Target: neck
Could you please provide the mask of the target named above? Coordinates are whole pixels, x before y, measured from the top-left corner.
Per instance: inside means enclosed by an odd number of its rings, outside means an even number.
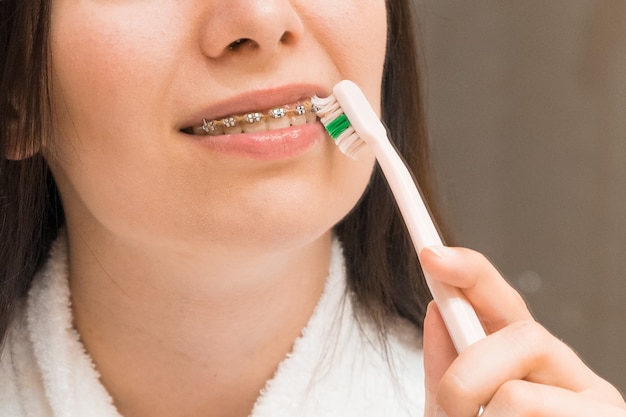
[[[69,233],[70,285],[76,326],[101,375],[103,383],[113,397],[118,408],[126,417],[186,415],[247,416],[259,393],[306,324],[322,292],[328,271],[331,240],[328,234],[299,246],[260,251],[208,250],[194,252],[169,248],[147,248],[108,239],[89,240]]]

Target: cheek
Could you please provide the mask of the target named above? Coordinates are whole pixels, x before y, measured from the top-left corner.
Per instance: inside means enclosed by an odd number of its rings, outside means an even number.
[[[75,131],[82,136],[87,133],[106,129],[117,135],[121,129],[128,129],[128,121],[133,119],[157,124],[163,111],[162,104],[151,98],[165,95],[164,87],[174,75],[175,45],[180,42],[181,31],[172,30],[178,23],[175,3],[163,0],[158,7],[151,8],[136,2],[110,4],[110,2],[75,2],[68,0],[55,0],[53,4],[50,36],[52,76],[51,83],[52,96],[58,124],[63,132]]]
[[[64,205],[75,207],[87,207],[84,212],[90,212],[98,219],[121,217],[136,211],[149,218],[159,207],[156,200],[164,183],[159,181],[167,161],[158,145],[162,141],[157,132],[164,132],[166,110],[162,101],[153,98],[165,95],[164,86],[171,75],[168,71],[172,47],[177,40],[170,36],[160,36],[167,27],[156,30],[169,1],[165,0],[152,13],[147,7],[130,7],[140,2],[115,3],[111,2],[75,2],[67,0],[53,0],[50,38],[51,60],[51,89],[55,128],[53,140],[44,151],[50,163],[64,199]],[[151,211],[144,209],[148,203]],[[146,15],[138,16],[140,10]]]
[[[177,52],[191,50],[181,30],[180,8],[187,2],[159,1],[158,14],[145,7],[137,14],[124,10],[122,18],[111,11],[81,10],[83,3],[98,8],[99,2],[81,2],[76,6],[69,0],[55,0],[58,5],[51,30],[53,104],[57,111],[58,133],[54,151],[60,159],[54,168],[66,205],[75,207],[117,233],[142,237],[147,242],[166,238],[198,244],[209,237],[239,244],[259,244],[281,238],[286,241],[318,234],[330,228],[356,204],[368,182],[374,158],[366,153],[357,161],[351,161],[332,146],[332,155],[316,159],[308,165],[266,172],[251,171],[249,176],[227,166],[221,171],[210,158],[203,159],[171,144],[167,119],[172,110],[165,103],[175,102],[168,88],[172,80],[180,78]],[[308,15],[316,39],[342,74],[360,83],[374,104],[379,101],[385,38],[384,10],[369,10],[353,0]],[[125,2],[120,8],[145,2]]]
[[[307,25],[325,50],[343,78],[355,81],[361,88],[377,110],[380,103],[381,85],[387,38],[387,15],[385,2],[380,0],[356,1],[358,0],[332,1],[326,0],[322,6],[316,2],[308,2],[306,7],[311,9],[306,13]]]

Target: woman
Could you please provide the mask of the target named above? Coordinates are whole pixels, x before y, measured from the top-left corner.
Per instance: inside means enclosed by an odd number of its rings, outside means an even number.
[[[327,138],[319,122],[299,114],[310,95],[326,96],[337,81],[350,78],[360,85],[372,103],[382,103],[382,113],[400,149],[422,183],[427,181],[426,141],[421,116],[409,2],[306,1],[114,1],[0,1],[3,60],[1,109],[3,226],[2,231],[2,328],[6,328],[0,380],[1,415],[188,416],[312,416],[423,415],[457,416],[474,415],[485,405],[484,415],[626,415],[621,397],[611,386],[592,374],[572,352],[534,323],[520,299],[483,257],[467,250],[436,248],[422,252],[422,264],[437,278],[465,289],[491,335],[456,358],[434,305],[422,320],[428,296],[412,249],[370,153],[350,161]],[[419,348],[424,329],[424,352]]]

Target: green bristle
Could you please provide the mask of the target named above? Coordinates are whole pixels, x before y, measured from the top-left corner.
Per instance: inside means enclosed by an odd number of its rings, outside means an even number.
[[[350,123],[346,115],[343,112],[341,115],[326,125],[326,129],[330,136],[335,140],[347,129],[350,127]]]

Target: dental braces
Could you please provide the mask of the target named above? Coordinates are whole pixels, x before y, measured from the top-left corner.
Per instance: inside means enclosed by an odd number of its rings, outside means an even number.
[[[281,119],[287,117],[305,116],[307,112],[315,114],[317,109],[309,99],[297,104],[292,108],[281,107],[272,109],[266,113],[253,112],[238,116],[230,116],[220,119],[211,120],[203,119],[201,129],[205,134],[213,134],[218,132],[224,128],[232,128],[242,123],[252,124],[269,121],[273,119]]]

